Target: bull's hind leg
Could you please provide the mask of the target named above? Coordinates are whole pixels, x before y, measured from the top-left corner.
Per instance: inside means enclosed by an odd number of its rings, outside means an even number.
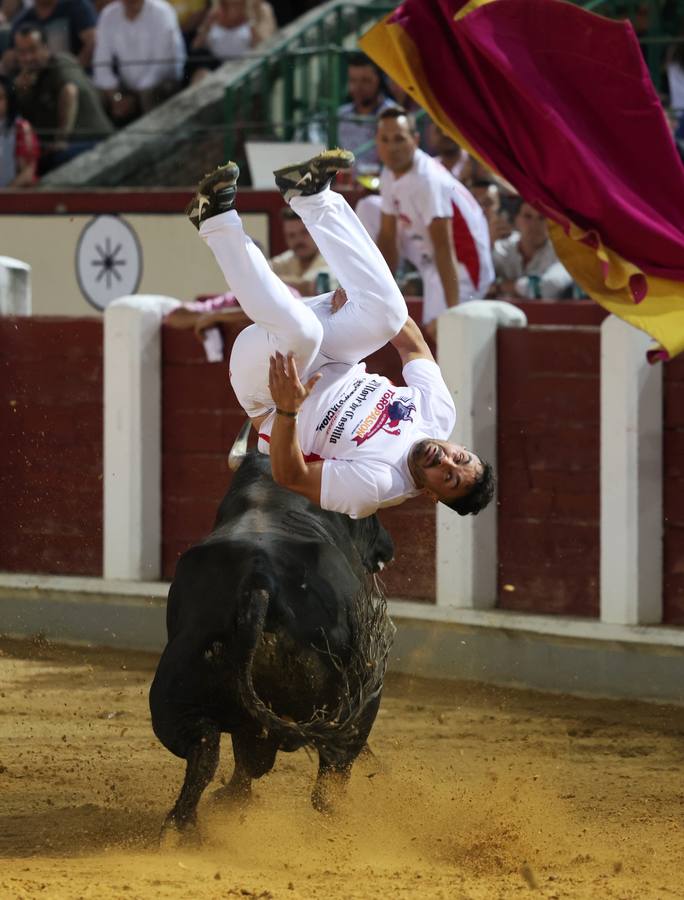
[[[186,759],[187,763],[185,779],[178,798],[174,806],[167,816],[162,829],[162,835],[169,829],[174,828],[181,832],[196,824],[196,809],[202,794],[214,776],[219,762],[220,744],[220,733],[216,729],[207,729],[200,740],[190,746]]]
[[[257,737],[252,730],[233,732],[232,739],[235,766],[232,777],[226,786],[214,792],[213,797],[216,801],[231,803],[247,803],[251,796],[252,780],[257,779],[270,772],[274,764],[278,748],[278,740],[270,737]]]
[[[369,702],[359,719],[354,741],[343,750],[333,744],[328,747],[322,745],[318,747],[319,757],[319,770],[311,797],[312,804],[317,811],[327,814],[333,814],[338,801],[344,796],[354,762],[367,745],[367,740],[376,717],[380,702],[378,697]]]
[[[316,782],[312,791],[311,800],[313,807],[319,812],[326,814],[332,814],[335,810],[337,803],[345,793],[347,784],[349,780],[353,763],[356,757],[342,761],[338,760],[333,761],[326,758],[323,750],[319,750],[319,767]]]

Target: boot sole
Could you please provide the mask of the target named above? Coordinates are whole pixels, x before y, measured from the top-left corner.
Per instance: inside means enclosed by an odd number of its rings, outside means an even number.
[[[320,160],[324,168],[329,168],[336,171],[346,170],[353,166],[355,159],[354,155],[351,151],[340,149],[325,151],[301,163],[294,163],[273,171],[273,174],[276,178],[285,176],[289,173],[296,172],[302,172],[300,179],[312,166],[312,164]]]
[[[227,163],[218,167],[212,172],[206,175],[199,183],[197,190],[197,194],[203,194],[220,182],[225,181],[227,187],[236,184],[240,173],[240,169],[236,163],[230,161]]]

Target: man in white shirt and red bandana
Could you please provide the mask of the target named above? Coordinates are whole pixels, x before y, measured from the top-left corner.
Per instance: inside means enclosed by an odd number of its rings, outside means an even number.
[[[448,308],[473,299],[484,298],[495,277],[491,253],[489,227],[482,209],[469,190],[440,163],[418,148],[418,135],[412,117],[400,106],[379,113],[375,142],[384,167],[380,178],[381,222],[377,243],[392,270],[396,271],[398,238],[408,259],[420,273],[423,284],[423,323],[434,338],[437,317]]]
[[[245,233],[234,206],[239,168],[231,161],[203,179],[186,213],[211,250],[246,314],[255,322],[238,335],[230,359],[230,380],[237,397],[259,435],[258,450],[270,454],[274,481],[324,508],[360,518],[423,493],[464,515],[481,511],[493,497],[494,481],[491,467],[470,450],[449,441],[456,419],[453,401],[421,331],[408,316],[406,304],[380,252],[342,196],[329,188],[336,171],[352,167],[355,157],[347,150],[328,150],[303,163],[276,170],[274,179],[285,199],[301,217],[342,288],[302,301],[295,298],[270,268],[262,253]],[[367,373],[361,360],[390,341],[400,354],[406,387],[396,386],[383,376]]]

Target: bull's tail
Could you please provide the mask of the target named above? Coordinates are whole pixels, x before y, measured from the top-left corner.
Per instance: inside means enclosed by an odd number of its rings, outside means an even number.
[[[252,673],[254,658],[262,636],[271,593],[266,586],[252,586],[244,593],[238,614],[238,635],[243,655],[240,665],[239,678],[239,690],[241,699],[246,708],[253,714],[260,701],[254,687]]]
[[[239,686],[241,700],[249,714],[261,725],[265,733],[296,739],[311,746],[325,745],[331,752],[344,755],[347,748],[358,744],[360,726],[369,706],[379,699],[394,633],[394,627],[387,613],[386,598],[376,578],[368,578],[355,599],[355,618],[358,628],[350,661],[345,667],[336,666],[343,694],[336,709],[318,709],[308,721],[298,722],[282,718],[266,705],[255,690],[252,674],[254,658],[262,636],[270,597],[275,588],[264,583],[260,586],[253,582],[249,590],[244,594],[238,619],[238,633],[244,655],[240,665]]]
[[[275,584],[263,567],[256,566],[249,578],[249,586],[243,594],[238,614],[238,636],[242,652],[239,670],[238,683],[241,702],[252,717],[262,728],[265,735],[269,734],[306,740],[300,725],[292,720],[281,718],[261,699],[255,688],[253,678],[253,666],[255,655],[261,642],[270,599],[275,595]]]

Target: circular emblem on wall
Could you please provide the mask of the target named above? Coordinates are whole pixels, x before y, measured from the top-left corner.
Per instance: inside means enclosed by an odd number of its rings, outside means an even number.
[[[80,289],[87,301],[99,310],[104,310],[114,300],[122,296],[136,293],[142,276],[142,250],[136,234],[129,224],[116,215],[100,215],[89,221],[83,229],[79,238],[76,251],[76,274]]]

